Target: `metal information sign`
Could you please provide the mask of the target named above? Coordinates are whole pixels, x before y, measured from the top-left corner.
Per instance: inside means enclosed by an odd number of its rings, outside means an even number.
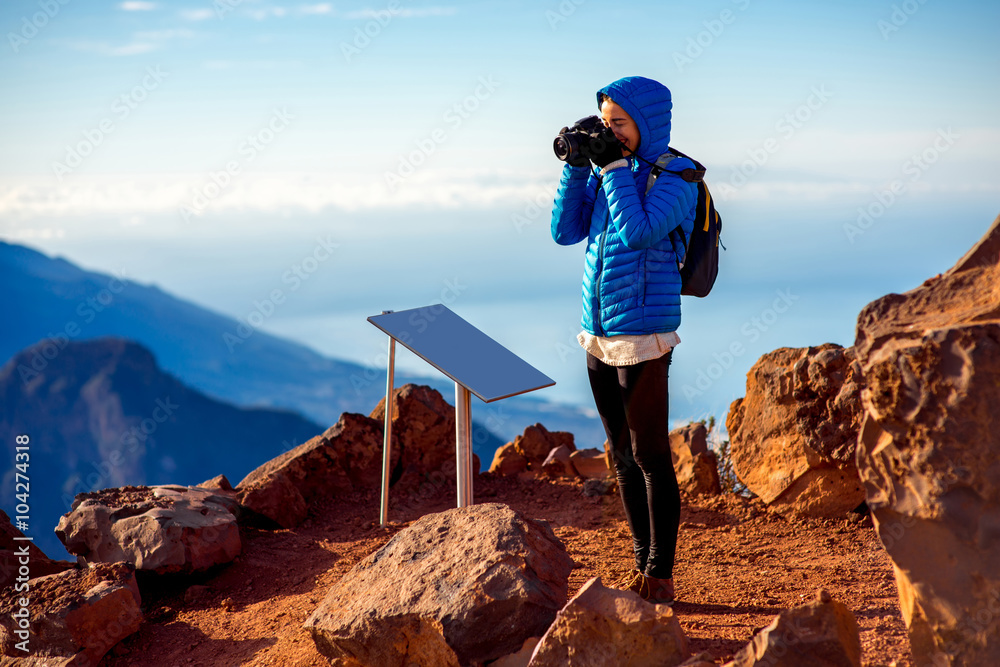
[[[554,381],[495,341],[442,304],[394,312],[388,311],[366,319],[389,336],[389,341],[380,520],[383,526],[387,520],[389,471],[395,348],[396,340],[454,381],[456,389],[456,463],[458,507],[472,506],[471,393],[487,403],[553,385]]]

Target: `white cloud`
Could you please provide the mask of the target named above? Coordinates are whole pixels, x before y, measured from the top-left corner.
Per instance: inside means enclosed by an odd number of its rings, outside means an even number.
[[[432,7],[412,8],[406,8],[395,11],[383,9],[371,9],[371,8],[349,12],[344,15],[344,18],[353,20],[358,19],[377,19],[384,16],[387,11],[391,16],[405,18],[420,18],[432,16],[449,16],[457,13],[457,7],[437,6]]]
[[[260,21],[264,20],[270,17],[276,17],[281,18],[287,15],[287,10],[282,7],[266,7],[261,9],[252,9],[247,12],[249,16],[255,20]]]
[[[333,8],[330,3],[317,3],[319,4],[307,5],[303,5],[299,7],[299,12],[303,14],[312,15],[319,15],[332,14]]]
[[[404,209],[415,205],[453,209],[490,207],[533,198],[542,187],[537,179],[514,174],[502,177],[483,172],[428,171],[411,177],[392,194],[379,174],[364,176],[336,173],[274,173],[240,174],[203,208],[205,213],[217,213],[229,210],[262,211],[301,210],[315,212],[328,208],[352,211],[370,209]],[[102,214],[130,214],[178,213],[181,206],[191,206],[196,192],[202,192],[212,182],[208,174],[94,175],[78,174],[58,186],[46,178],[8,178],[0,187],[0,214],[21,218]]]
[[[113,45],[107,42],[99,42],[81,41],[69,43],[69,47],[76,50],[95,53],[107,56],[126,56],[146,53],[160,49],[167,42],[174,39],[189,39],[195,37],[195,32],[187,29],[166,29],[153,31],[139,31],[132,34],[132,40],[128,43],[120,45]]]
[[[34,228],[29,227],[17,229],[3,230],[3,237],[9,240],[16,241],[31,241],[57,239],[65,238],[66,233],[65,229],[48,227]]]
[[[453,6],[432,6],[430,7],[389,9],[384,7],[362,9],[339,14],[343,19],[352,20],[384,19],[387,13],[390,17],[409,18],[417,18],[437,16],[449,16],[457,13],[458,8]],[[244,14],[257,21],[262,21],[272,18],[282,18],[293,15],[304,16],[326,15],[333,16],[338,14],[331,2],[319,2],[310,4],[300,4],[290,9],[274,5],[260,5],[245,9]],[[205,20],[215,15],[211,10],[199,9],[201,10],[185,10],[180,13],[188,20]]]
[[[391,193],[380,175],[341,173],[241,173],[201,210],[208,215],[237,211],[282,213],[296,210],[313,213],[328,209],[348,211],[375,210],[404,210],[419,206],[435,209],[472,209],[505,208],[517,213],[544,194],[550,198],[557,176],[550,173],[526,174],[511,170],[422,170],[405,181]],[[209,174],[151,174],[91,175],[79,174],[58,185],[43,177],[8,177],[0,187],[0,216],[12,219],[69,218],[88,215],[137,216],[157,214],[180,215],[180,206],[192,206],[196,192],[204,192],[211,181]],[[709,183],[719,200],[832,201],[846,197],[866,197],[873,191],[870,182],[776,181],[752,180],[724,198],[720,182]],[[937,196],[970,193],[1000,193],[1000,185],[986,180],[961,183],[923,183],[912,187],[912,194]]]
[[[204,8],[200,9],[185,9],[180,12],[180,16],[184,19],[190,21],[202,21],[214,18],[216,15],[213,10]]]
[[[458,10],[456,6],[449,7],[436,6],[424,8],[408,8],[400,10],[398,16],[405,18],[417,18],[431,16],[447,16],[454,15]]]
[[[238,70],[251,72],[264,70],[271,71],[282,69],[288,70],[289,69],[302,67],[302,62],[295,60],[207,60],[202,62],[202,66],[206,69],[213,70]]]
[[[96,53],[102,55],[115,57],[133,55],[150,52],[159,48],[159,44],[148,42],[137,42],[139,41],[117,46],[104,42],[72,42],[67,45],[74,50]]]
[[[157,8],[158,4],[154,2],[149,2],[133,0],[134,1],[129,1],[123,2],[119,5],[120,9],[127,11],[150,11]]]
[[[165,41],[169,39],[178,38],[192,38],[195,34],[192,30],[186,29],[167,29],[155,31],[140,31],[133,34],[134,38],[140,40]]]

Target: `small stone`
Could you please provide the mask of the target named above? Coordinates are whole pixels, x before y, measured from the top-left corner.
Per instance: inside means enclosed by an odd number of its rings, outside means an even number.
[[[582,494],[588,497],[598,497],[610,494],[617,486],[617,481],[612,478],[598,479],[592,478],[584,480]]]
[[[721,491],[716,454],[707,448],[708,431],[704,423],[697,422],[675,429],[668,434],[672,458],[680,490],[692,495],[718,495]]]
[[[855,617],[845,605],[832,599],[827,592],[826,601],[818,599],[804,605],[785,610],[776,616],[772,623],[756,633],[751,642],[738,652],[726,667],[757,667],[765,665],[772,667],[801,667],[805,665],[843,665],[847,667],[861,667],[860,631]],[[816,597],[822,597],[822,591]]]
[[[201,488],[209,488],[227,491],[235,491],[228,478],[223,474],[217,476],[200,484],[196,485]]]
[[[688,656],[689,652],[686,638],[675,615],[668,605],[647,603],[632,591],[621,591],[604,587],[599,577],[594,577],[586,582],[577,594],[561,610],[536,647],[530,663],[531,667],[562,667],[566,665],[620,665],[637,664],[660,665],[678,665]]]

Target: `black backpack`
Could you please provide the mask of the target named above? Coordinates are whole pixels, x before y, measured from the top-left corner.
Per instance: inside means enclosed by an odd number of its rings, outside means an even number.
[[[713,199],[704,181],[705,167],[698,161],[669,146],[668,151],[658,158],[647,179],[646,192],[651,189],[658,175],[664,171],[681,176],[684,181],[698,183],[698,198],[691,238],[686,240],[682,238],[683,232],[678,228],[670,232],[670,238],[676,243],[679,238],[685,249],[685,256],[677,262],[683,284],[681,294],[702,297],[707,296],[714,285],[718,273],[720,237],[722,226],[721,217],[715,209]],[[675,157],[689,158],[697,168],[673,171],[666,168]]]

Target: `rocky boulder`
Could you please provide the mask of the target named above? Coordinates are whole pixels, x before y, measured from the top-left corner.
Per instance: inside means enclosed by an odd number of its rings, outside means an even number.
[[[860,395],[862,376],[852,348],[825,344],[807,348],[781,348],[762,356],[748,372],[745,397],[734,401],[727,416],[726,425],[730,437],[732,462],[737,476],[754,493],[774,509],[794,515],[831,518],[842,516],[859,505],[865,498],[854,460],[855,446],[861,418]]]
[[[565,445],[561,445],[552,449],[541,465],[541,471],[546,475],[552,477],[576,477],[578,474],[571,460],[571,451]]]
[[[553,432],[548,431],[540,422],[526,428],[523,434],[516,437],[512,444],[515,450],[527,459],[530,468],[539,469],[551,450],[564,445],[571,453],[576,450],[573,433],[557,431]]]
[[[447,402],[437,390],[427,386],[407,384],[393,390],[393,464],[391,484],[401,481],[406,485],[419,483],[426,474],[447,469],[447,463],[454,472],[456,437],[456,423],[455,408]],[[385,411],[385,399],[383,398],[369,416],[384,425]],[[478,474],[478,463],[474,462],[474,472]]]
[[[506,476],[509,475],[516,475],[528,469],[528,459],[521,454],[515,447],[514,442],[510,442],[498,448],[495,452],[493,461],[489,469],[490,473]]]
[[[703,423],[697,422],[671,431],[669,437],[672,459],[680,489],[691,495],[716,495],[722,492],[718,472],[718,461],[714,452],[709,450],[707,441],[708,431]]]
[[[781,612],[770,625],[759,631],[749,643],[724,667],[801,667],[805,665],[812,667],[861,667],[860,631],[855,617],[845,605],[832,599],[827,591],[819,591],[813,602]]]
[[[598,576],[590,579],[559,613],[536,647],[528,667],[562,667],[566,665],[590,666],[621,665],[674,667],[681,664],[689,655],[687,640],[671,607],[646,602],[633,592],[605,588]]]
[[[580,476],[586,479],[604,479],[608,477],[610,473],[607,463],[607,459],[604,451],[596,448],[586,448],[588,449],[576,450],[570,454],[570,460],[574,468]]]
[[[105,654],[121,640],[137,630],[142,622],[139,593],[132,566],[124,563],[109,564],[98,563],[79,569],[73,569],[32,580],[28,594],[5,588],[0,594],[0,648],[4,656],[27,656],[18,646],[29,649],[31,656],[45,664],[97,665]],[[29,631],[22,627],[21,609],[27,610]],[[26,595],[31,601],[27,607],[20,607],[19,598]]]
[[[859,315],[855,347],[865,375],[864,420],[857,448],[857,463],[879,535],[893,561],[903,615],[908,628],[914,660],[917,665],[1000,665],[1000,431],[997,427],[997,411],[1000,404],[1000,217],[982,239],[950,270],[903,294],[890,294],[867,305]]]
[[[577,476],[578,472],[568,460],[577,454],[573,434],[568,432],[549,432],[540,422],[526,428],[523,434],[516,437],[514,441],[507,443],[496,450],[489,472],[507,476],[516,476],[522,479],[534,479],[541,475],[557,477],[570,476]]]
[[[77,495],[70,513],[60,518],[56,533],[70,553],[84,557],[89,562],[128,562],[137,569],[161,574],[203,571],[220,564],[231,562],[241,551],[242,545],[237,524],[238,503],[230,496],[202,488],[175,486],[121,487]]]
[[[458,665],[492,660],[518,651],[527,638],[542,635],[566,600],[572,561],[547,523],[525,518],[504,504],[488,503],[426,515],[395,535],[386,545],[360,562],[334,585],[306,623],[320,652],[332,660],[355,660],[369,665],[402,666],[412,664]]]
[[[237,486],[240,501],[245,507],[274,521],[286,529],[296,526],[304,520],[312,503],[320,497],[331,497],[350,492],[356,488],[378,488],[381,482],[381,455],[383,443],[383,424],[379,420],[352,413],[344,413],[338,422],[324,433],[265,463],[247,475]],[[393,461],[399,462],[400,453],[394,448]]]

